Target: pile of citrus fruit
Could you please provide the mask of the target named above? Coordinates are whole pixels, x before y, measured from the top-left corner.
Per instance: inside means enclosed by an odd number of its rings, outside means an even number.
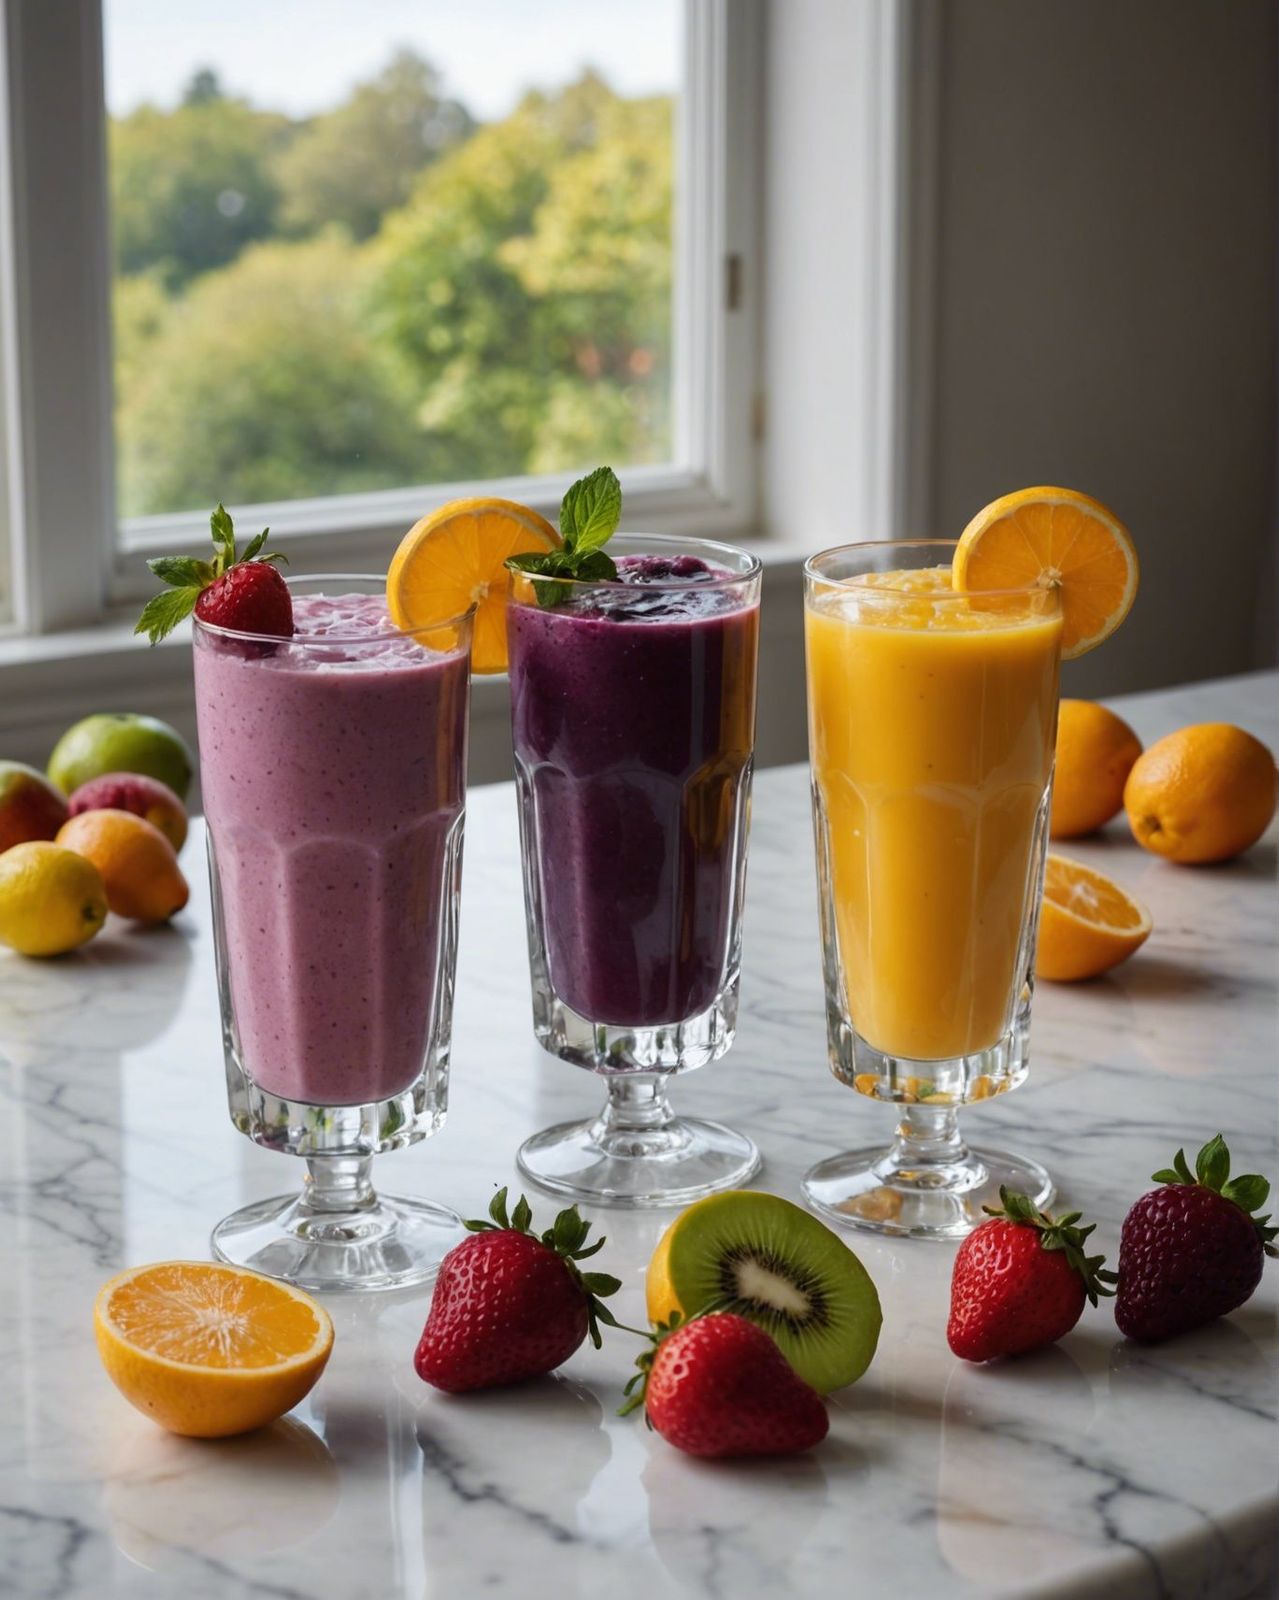
[[[69,729],[57,743],[45,774],[21,762],[0,760],[0,942],[27,956],[57,956],[82,946],[102,929],[108,912],[143,923],[163,923],[186,904],[190,892],[177,860],[188,830],[184,802],[192,777],[192,759],[179,733],[158,719],[131,713],[105,713],[87,717]]]
[[[1240,854],[1261,838],[1276,810],[1276,766],[1271,750],[1243,729],[1223,722],[1190,726],[1168,735],[1144,751],[1134,729],[1106,706],[1069,697],[1060,703],[1050,824],[1051,839],[1070,839],[1094,833],[1124,809],[1134,837],[1144,848],[1175,863],[1196,864],[1226,861]],[[1136,595],[1139,563],[1129,534],[1112,512],[1089,496],[1061,488],[1030,488],[1002,497],[977,514],[962,536],[953,562],[956,588],[990,591],[1050,583],[1061,593],[1064,660],[1074,659],[1106,641],[1124,621]],[[1039,976],[1062,982],[1097,976],[1132,955],[1153,931],[1150,915],[1141,904],[1104,873],[1063,856],[1049,855],[1035,967]]]

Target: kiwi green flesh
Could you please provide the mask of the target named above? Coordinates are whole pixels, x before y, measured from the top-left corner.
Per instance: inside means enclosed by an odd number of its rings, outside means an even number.
[[[675,1296],[688,1317],[711,1303],[749,1318],[767,1330],[800,1376],[823,1394],[850,1384],[864,1373],[876,1349],[882,1318],[876,1287],[854,1252],[831,1230],[810,1213],[780,1197],[756,1191],[732,1191],[701,1203],[680,1222],[671,1240],[668,1267]]]

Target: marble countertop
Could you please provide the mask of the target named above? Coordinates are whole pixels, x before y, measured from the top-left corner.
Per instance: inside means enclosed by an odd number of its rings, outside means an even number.
[[[114,1596],[463,1600],[472,1595],[774,1597],[853,1593],[860,1599],[1099,1596],[1109,1600],[1250,1600],[1274,1594],[1279,1462],[1275,1365],[1279,1266],[1239,1314],[1153,1350],[1125,1343],[1103,1306],[1053,1350],[995,1369],[954,1360],[943,1339],[952,1248],[851,1235],[885,1302],[881,1350],[863,1382],[833,1398],[831,1438],[814,1454],[779,1463],[697,1464],[615,1411],[635,1342],[622,1333],[524,1390],[453,1399],[424,1388],[410,1367],[428,1296],[335,1298],[336,1352],[320,1384],[289,1420],[244,1439],[205,1444],[166,1436],[124,1404],[99,1368],[91,1333],[92,1294],[121,1265],[206,1253],[209,1227],[236,1204],[295,1186],[300,1165],[254,1147],[232,1130],[225,1105],[200,838],[187,851],[194,901],[172,928],[142,933],[115,923],[78,958],[39,964],[0,951],[0,1594],[42,1600]],[[1241,1169],[1276,1178],[1276,834],[1228,867],[1180,870],[1138,851],[1121,824],[1070,851],[1112,870],[1152,907],[1156,933],[1136,959],[1105,980],[1038,992],[1030,1079],[1020,1091],[965,1115],[970,1133],[1000,1132],[1050,1165],[1065,1199],[1099,1220],[1098,1242],[1113,1256],[1125,1207],[1175,1151],[1222,1129]],[[675,1084],[676,1105],[723,1117],[754,1136],[766,1156],[760,1186],[797,1198],[799,1176],[821,1152],[890,1133],[891,1112],[844,1090],[826,1071],[806,772],[788,767],[757,779],[739,1041],[726,1059]],[[476,1216],[498,1183],[514,1182],[515,1145],[534,1128],[594,1108],[598,1088],[584,1072],[540,1054],[531,1037],[513,794],[506,785],[470,796],[451,1112],[439,1137],[375,1164],[382,1187],[428,1193]],[[1121,706],[1146,740],[1188,721],[1230,719],[1279,745],[1277,677],[1261,676],[1130,699]],[[625,1321],[641,1319],[644,1264],[668,1215],[600,1213]]]

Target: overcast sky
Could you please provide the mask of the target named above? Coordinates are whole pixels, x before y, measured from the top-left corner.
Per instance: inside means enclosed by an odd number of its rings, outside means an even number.
[[[122,114],[144,101],[170,107],[195,69],[211,65],[227,88],[262,105],[303,116],[341,101],[352,83],[375,74],[398,45],[410,45],[443,72],[448,90],[481,119],[505,116],[526,87],[553,88],[576,77],[584,65],[596,66],[616,89],[629,95],[671,90],[676,86],[681,0],[105,0],[108,109]]]

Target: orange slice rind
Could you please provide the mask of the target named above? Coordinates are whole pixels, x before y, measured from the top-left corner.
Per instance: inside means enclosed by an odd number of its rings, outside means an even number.
[[[387,579],[387,611],[397,627],[407,631],[430,630],[475,607],[472,647],[472,670],[480,675],[506,671],[508,660],[505,618],[511,575],[503,565],[510,555],[556,549],[562,543],[556,529],[537,512],[515,502],[498,498],[474,498],[452,501],[419,520],[403,538],[392,559]],[[426,643],[448,646],[427,635]]]
[[[1035,973],[1051,981],[1070,982],[1097,976],[1127,959],[1145,942],[1153,928],[1149,911],[1108,876],[1073,859],[1050,853],[1047,858],[1044,895],[1040,918]]]
[[[130,1269],[109,1280],[98,1293],[94,1308],[94,1330],[100,1355],[109,1376],[128,1401],[168,1431],[192,1437],[223,1437],[266,1425],[298,1405],[319,1378],[333,1345],[333,1325],[326,1311],[304,1291],[245,1269],[219,1263],[170,1261]]]
[[[1063,627],[1062,656],[1069,660],[1095,648],[1118,629],[1133,604],[1139,581],[1138,557],[1129,532],[1108,508],[1088,495],[1057,487],[1032,487],[1006,495],[988,505],[969,522],[958,543],[952,563],[952,582],[956,590],[972,592],[1054,586],[1060,590]]]

